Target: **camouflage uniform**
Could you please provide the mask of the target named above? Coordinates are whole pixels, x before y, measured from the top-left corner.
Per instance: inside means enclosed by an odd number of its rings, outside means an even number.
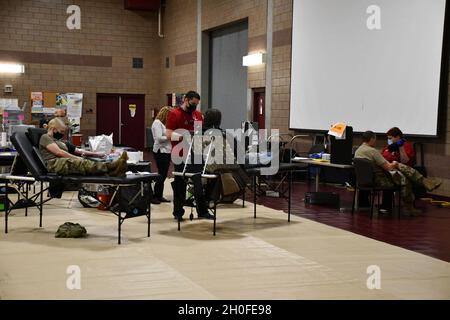
[[[52,137],[47,134],[41,136],[39,144],[39,150],[46,163],[48,171],[62,175],[83,175],[87,176],[92,175],[104,175],[108,173],[111,175],[116,175],[114,171],[117,167],[117,165],[112,163],[92,161],[86,159],[71,157],[73,158],[60,158],[48,150],[47,146],[54,143],[62,150],[69,152],[68,145],[65,143]]]
[[[48,171],[62,175],[87,175],[85,176],[94,175],[103,175],[108,173],[108,163],[104,162],[99,162],[78,158],[55,158],[47,161],[47,165]]]
[[[355,153],[355,158],[362,158],[370,160],[375,164],[374,171],[376,185],[382,187],[391,187],[402,186],[402,197],[405,204],[410,205],[412,204],[414,200],[413,185],[423,185],[423,181],[424,177],[416,170],[404,164],[399,164],[399,168],[397,171],[387,172],[382,168],[386,161],[378,150],[366,144],[362,144]]]
[[[394,172],[383,172],[379,171],[375,173],[375,182],[377,186],[384,187],[389,187],[402,186],[402,197],[405,203],[412,203],[414,200],[413,185],[422,185],[423,177],[418,171],[408,166],[403,164],[399,164],[399,170]]]

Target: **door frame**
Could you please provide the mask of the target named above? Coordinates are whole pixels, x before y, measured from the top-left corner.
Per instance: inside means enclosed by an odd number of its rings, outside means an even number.
[[[264,95],[264,110],[263,115],[264,113],[264,118],[263,125],[264,123],[264,128],[266,128],[266,122],[265,124],[266,118],[266,88],[264,87],[259,87],[257,88],[252,88],[252,105],[251,103],[252,109],[251,115],[253,123],[254,122],[258,122],[259,129],[261,129],[261,128],[258,121],[257,120],[259,119],[255,119],[256,114],[257,110],[256,111],[257,104],[256,106],[257,103],[255,98],[256,94],[260,94],[263,93]]]
[[[123,127],[121,111],[122,113],[122,97],[136,97],[143,98],[144,102],[144,129],[145,127],[145,96],[147,95],[136,93],[138,94],[130,93],[105,93],[99,92],[97,93],[96,94],[96,134],[98,134],[97,131],[97,124],[99,121],[99,114],[97,109],[98,101],[99,96],[118,97],[119,101],[119,109],[118,118],[119,116],[118,129],[119,136],[118,143],[119,145],[122,144],[122,125]],[[145,136],[144,138],[144,149],[145,147]]]

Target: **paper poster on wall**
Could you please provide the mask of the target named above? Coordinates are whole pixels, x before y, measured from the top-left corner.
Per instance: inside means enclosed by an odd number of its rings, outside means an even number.
[[[78,117],[68,117],[69,124],[72,131],[72,133],[74,133],[75,134],[80,132],[80,118]]]
[[[133,117],[134,119],[136,112],[136,104],[129,104],[129,108],[131,117]]]
[[[56,107],[61,108],[65,108],[67,105],[67,94],[63,93],[60,93],[56,94]]]
[[[18,105],[18,99],[0,99],[0,110],[13,110],[20,111],[20,109]]]
[[[43,111],[43,93],[41,92],[31,92],[31,113],[42,113]]]
[[[53,115],[55,113],[56,109],[57,108],[48,108],[44,107],[42,112],[46,114],[50,114]]]
[[[34,105],[34,103],[42,105],[43,97],[43,93],[41,92],[31,92],[31,100]]]
[[[43,106],[49,108],[54,108],[56,105],[56,97],[57,93],[44,92],[43,95]]]
[[[82,116],[82,112],[83,94],[81,93],[67,93],[66,95],[67,103],[66,107],[67,115],[68,117],[75,118],[81,118]]]
[[[34,105],[33,107],[32,105],[31,113],[43,113],[43,108],[42,106],[38,106]]]

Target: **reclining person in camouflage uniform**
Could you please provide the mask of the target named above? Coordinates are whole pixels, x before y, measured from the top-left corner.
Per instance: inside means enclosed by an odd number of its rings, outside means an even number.
[[[48,124],[48,133],[41,136],[39,144],[39,150],[45,161],[46,162],[48,171],[62,175],[97,175],[120,176],[124,176],[127,169],[127,163],[128,157],[125,151],[118,160],[111,162],[100,162],[88,160],[69,153],[66,144],[60,141],[63,137],[66,130],[66,125],[58,118],[54,118]]]
[[[362,158],[370,160],[375,164],[374,169],[375,167],[375,185],[382,187],[392,187],[402,185],[402,197],[404,204],[403,213],[409,215],[416,215],[421,212],[413,207],[414,195],[412,187],[415,184],[425,187],[428,192],[433,191],[441,185],[442,181],[435,179],[423,177],[417,170],[396,161],[390,162],[383,158],[382,154],[374,148],[376,144],[376,136],[374,132],[370,131],[367,131],[362,135],[363,143],[356,151],[355,158]]]

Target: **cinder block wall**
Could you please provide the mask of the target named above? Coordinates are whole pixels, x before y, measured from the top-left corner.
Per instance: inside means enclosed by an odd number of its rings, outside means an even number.
[[[161,44],[160,69],[160,80],[161,96],[159,101],[161,105],[167,105],[167,100],[165,94],[172,93],[182,93],[196,89],[197,65],[197,33],[196,29],[197,9],[197,0],[187,0],[183,1],[171,0],[166,2],[166,6],[164,16],[164,37]],[[169,59],[169,67],[166,69],[166,59]]]
[[[82,132],[89,135],[95,134],[96,122],[96,93],[133,93],[146,95],[146,124],[151,125],[151,109],[159,106],[160,90],[159,84],[160,76],[160,41],[157,35],[157,14],[153,12],[142,12],[125,10],[123,0],[103,0],[99,1],[79,0],[75,2],[68,0],[0,0],[0,61],[8,55],[23,58],[26,70],[25,74],[13,77],[0,75],[0,97],[4,96],[3,87],[7,83],[14,85],[14,92],[11,97],[18,97],[20,105],[29,100],[30,91],[63,92],[84,92],[83,115],[81,125]],[[66,26],[66,21],[69,16],[66,11],[70,4],[77,4],[81,10],[81,30],[69,30]],[[132,57],[144,57],[144,69],[132,69]],[[89,61],[90,66],[80,65],[69,65],[81,61]]]

